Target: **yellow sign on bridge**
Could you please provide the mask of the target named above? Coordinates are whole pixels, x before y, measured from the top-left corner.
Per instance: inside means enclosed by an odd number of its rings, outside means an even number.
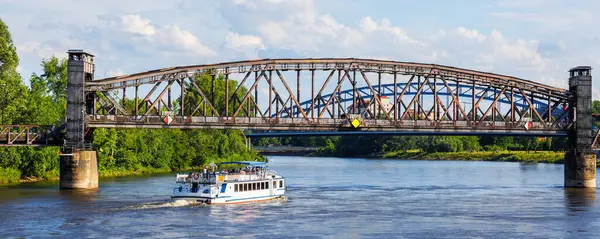
[[[358,128],[356,127],[360,126],[360,121],[357,119],[353,119],[351,123],[354,128]]]

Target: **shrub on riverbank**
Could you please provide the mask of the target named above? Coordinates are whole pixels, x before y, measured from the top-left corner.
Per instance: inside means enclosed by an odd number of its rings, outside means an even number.
[[[477,161],[494,161],[517,162],[546,163],[562,163],[564,159],[564,152],[541,151],[537,152],[515,151],[505,151],[489,152],[485,151],[471,152],[439,152],[431,153],[414,150],[408,151],[400,151],[390,152],[380,155],[383,158],[412,159],[437,160],[454,160]]]
[[[18,169],[10,168],[0,168],[0,184],[8,184],[17,183],[20,181],[21,173]]]
[[[122,175],[126,172],[135,172],[152,170],[163,171],[171,171],[201,167],[212,162],[216,163],[233,160],[248,160],[263,159],[258,153],[245,147],[243,132],[236,130],[189,130],[167,129],[95,129],[93,145],[98,152],[99,170],[109,175]]]
[[[14,183],[19,181],[21,177],[28,178],[54,178],[58,176],[59,158],[59,147],[2,147],[0,150],[0,183],[4,184],[9,183]]]

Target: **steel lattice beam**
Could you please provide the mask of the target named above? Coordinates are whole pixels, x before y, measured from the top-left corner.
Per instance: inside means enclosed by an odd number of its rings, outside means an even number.
[[[324,59],[273,59],[166,68],[158,70],[85,82],[85,92],[96,92],[98,106],[86,119],[88,127],[166,127],[163,122],[164,112],[168,112],[175,119],[168,127],[177,128],[234,128],[272,130],[340,130],[349,128],[350,118],[359,116],[363,121],[359,130],[369,129],[379,131],[439,129],[462,132],[490,129],[507,132],[565,132],[572,124],[570,113],[573,97],[568,90],[554,87],[514,77],[440,65],[363,59]],[[225,95],[215,99],[215,83],[221,74],[225,79]],[[128,88],[135,89],[135,108],[126,109],[126,92]],[[201,85],[195,78],[200,74],[210,74],[209,85]],[[138,88],[146,85],[152,89],[143,97],[138,96]],[[120,101],[108,92],[121,90],[123,97]],[[233,73],[238,75],[241,81],[231,86]],[[383,84],[382,79],[393,77],[394,83]],[[406,82],[398,81],[398,76],[409,76]],[[316,77],[316,71],[325,73],[325,77]],[[178,90],[180,94],[172,96],[172,90]],[[523,127],[528,122],[532,123],[530,128]],[[310,89],[310,94],[301,92]],[[310,84],[300,84],[310,80]],[[286,76],[287,71],[294,73]]]

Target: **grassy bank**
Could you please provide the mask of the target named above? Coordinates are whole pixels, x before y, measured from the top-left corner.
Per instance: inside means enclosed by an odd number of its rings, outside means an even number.
[[[200,170],[201,167],[195,168],[190,168],[192,167],[189,168],[172,170],[169,168],[142,168],[135,170],[120,169],[116,169],[106,170],[99,172],[99,177],[117,177],[126,176],[141,175],[148,174],[167,173],[181,171],[187,171]]]
[[[59,180],[59,175],[58,171],[49,173],[44,177],[22,176],[20,171],[16,169],[8,168],[0,168],[0,185],[8,185],[22,183],[43,181],[50,180]],[[120,177],[125,176],[142,175],[151,174],[166,173],[180,171],[188,171],[199,170],[199,168],[191,168],[172,170],[168,168],[141,168],[136,170],[122,169],[116,169],[104,170],[99,172],[99,177],[103,178]]]
[[[515,162],[540,163],[563,163],[564,157],[564,152],[542,151],[535,152],[533,151],[528,152],[524,151],[506,151],[488,152],[484,151],[472,152],[443,152],[432,153],[422,152],[418,150],[410,150],[405,152],[401,151],[390,152],[378,155],[378,158],[395,159],[405,159],[428,160],[452,160],[475,161],[492,161]]]

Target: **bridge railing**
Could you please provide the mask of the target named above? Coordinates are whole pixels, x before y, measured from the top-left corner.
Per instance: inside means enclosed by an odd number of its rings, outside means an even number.
[[[56,135],[56,130],[51,126],[27,125],[0,125],[0,146],[19,146],[23,145],[27,146],[50,145],[59,145],[58,143],[61,139],[60,135]]]
[[[363,131],[420,131],[424,132],[431,131],[458,132],[518,132],[522,134],[552,134],[552,132],[567,132],[568,124],[559,129],[553,123],[532,122],[526,127],[527,122],[520,122],[516,123],[492,121],[477,122],[459,121],[408,120],[404,121],[394,121],[371,119],[362,119],[357,126],[352,125],[352,119],[335,119],[327,118],[323,119],[285,118],[237,117],[185,117],[175,116],[170,124],[166,124],[162,116],[148,116],[142,121],[135,121],[136,116],[93,116],[89,115],[86,119],[88,127],[119,128],[167,128],[190,129],[239,129],[291,131],[301,130],[318,131],[350,131],[354,130]]]

